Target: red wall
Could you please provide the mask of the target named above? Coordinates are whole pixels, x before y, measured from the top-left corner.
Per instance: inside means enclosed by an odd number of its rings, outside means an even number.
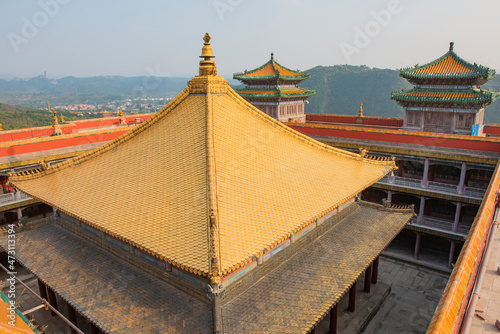
[[[306,114],[306,122],[316,122],[333,123],[356,124],[358,118],[357,116],[343,115],[314,114],[313,114]],[[403,119],[401,118],[369,117],[365,116],[361,118],[362,123],[357,123],[359,124],[379,126],[398,127],[398,128],[403,126]]]
[[[125,131],[118,131],[114,132],[97,134],[85,136],[67,138],[61,137],[55,137],[60,139],[52,140],[44,142],[38,142],[6,147],[0,147],[0,157],[43,151],[62,148],[108,141],[112,140],[127,132],[131,128],[125,128]]]
[[[12,141],[36,138],[41,137],[46,137],[55,133],[52,127],[38,127],[40,128],[35,128],[7,131],[0,132],[0,142]],[[94,119],[86,121],[78,121],[67,124],[61,124],[61,130],[63,134],[78,133],[78,129],[87,129],[99,127],[103,127],[117,125],[120,123],[119,118],[115,117],[114,118]],[[144,114],[142,115],[135,115],[126,117],[126,123],[134,123],[137,117],[141,122],[150,118],[153,114]]]
[[[328,124],[324,127],[301,126],[289,124],[289,126],[301,133],[308,135],[315,135],[333,137],[356,139],[371,141],[420,145],[472,150],[476,151],[495,152],[500,152],[500,140],[496,139],[484,138],[484,140],[473,139],[459,138],[454,138],[434,136],[414,135],[406,131],[398,135],[397,130],[389,130],[381,132],[365,131],[359,130],[332,128],[328,128]]]

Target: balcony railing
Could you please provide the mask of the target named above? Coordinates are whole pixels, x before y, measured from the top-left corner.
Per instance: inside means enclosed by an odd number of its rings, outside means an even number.
[[[421,181],[417,179],[406,178],[404,177],[394,176],[394,184],[409,186],[414,187],[420,187],[421,185]]]
[[[486,189],[471,187],[465,187],[464,194],[469,196],[476,197],[484,197],[486,190]]]
[[[29,198],[29,196],[23,193],[20,193],[19,198],[16,199],[16,197],[14,193],[6,193],[8,194],[4,194],[0,195],[0,205],[3,204],[4,204],[18,200]]]
[[[412,220],[412,224],[419,226],[428,227],[435,229],[441,230],[447,232],[453,232],[453,226],[454,222],[453,221],[436,218],[434,217],[424,216],[422,222],[420,223],[417,222],[418,218],[414,217]],[[468,234],[471,226],[466,224],[459,224],[457,233],[461,234],[466,235]]]
[[[8,194],[4,194],[0,195],[0,204],[1,204],[13,201],[14,199],[14,194],[12,193],[6,193]]]
[[[432,181],[428,181],[428,185],[427,188],[429,189],[443,191],[453,193],[458,193],[458,185],[449,184],[438,182]]]
[[[452,194],[457,194],[464,195],[472,197],[479,199],[483,198],[485,193],[485,189],[474,187],[464,187],[463,193],[459,192],[459,186],[455,184],[444,183],[433,181],[428,181],[424,184],[423,180],[411,178],[396,176],[392,176],[388,175],[379,180],[378,182],[382,183],[400,185],[409,187],[426,189]]]

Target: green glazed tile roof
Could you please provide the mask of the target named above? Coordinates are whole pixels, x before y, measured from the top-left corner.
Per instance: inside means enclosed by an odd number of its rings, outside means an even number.
[[[471,88],[465,89],[422,89],[418,87],[407,91],[393,92],[391,95],[391,99],[395,100],[402,103],[409,102],[445,103],[454,104],[460,103],[463,104],[474,104],[482,106],[488,105],[497,100],[500,96],[500,92],[485,91]]]

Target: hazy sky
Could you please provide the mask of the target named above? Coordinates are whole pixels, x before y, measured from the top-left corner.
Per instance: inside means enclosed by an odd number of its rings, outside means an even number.
[[[50,78],[58,78],[69,75],[78,76],[117,75],[129,76],[144,75],[180,76],[191,77],[196,75],[205,31],[210,33],[219,73],[228,78],[235,72],[252,69],[266,62],[272,51],[280,63],[293,69],[305,70],[318,65],[351,64],[382,68],[400,68],[428,62],[447,52],[450,40],[455,42],[455,51],[464,58],[500,70],[500,44],[498,40],[500,29],[500,1],[496,0],[288,0],[189,0],[181,1],[159,0],[40,0],[0,1],[0,75],[10,74],[17,77],[26,77],[42,74],[45,69]]]

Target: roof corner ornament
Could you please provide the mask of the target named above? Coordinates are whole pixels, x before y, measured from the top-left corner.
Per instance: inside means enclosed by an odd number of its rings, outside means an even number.
[[[362,158],[367,158],[368,150],[367,150],[363,148],[359,148],[360,156]]]
[[[199,76],[213,76],[217,75],[216,62],[210,59],[215,57],[212,51],[210,44],[211,36],[206,32],[203,38],[204,44],[202,51],[202,55],[199,57],[204,59],[200,61],[199,72]]]
[[[450,42],[449,52],[453,52],[454,50],[453,51],[454,46],[454,42]]]

